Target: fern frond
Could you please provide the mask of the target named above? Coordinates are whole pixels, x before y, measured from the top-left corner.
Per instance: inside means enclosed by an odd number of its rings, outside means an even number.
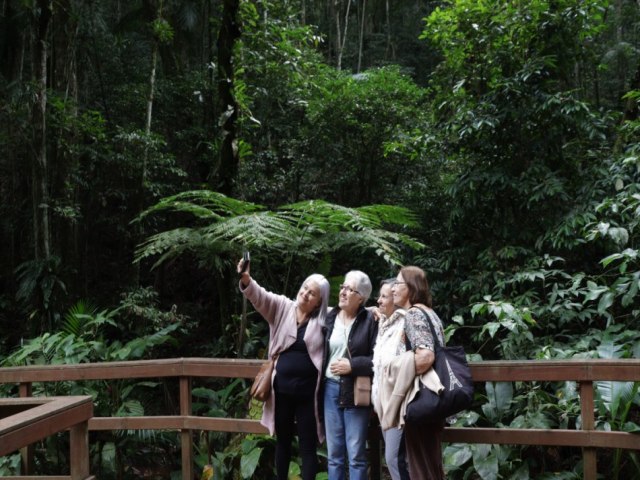
[[[416,214],[407,208],[381,204],[373,205],[359,207],[357,210],[371,222],[381,226],[390,225],[413,228],[418,226],[418,220]]]
[[[174,258],[190,249],[192,245],[202,243],[201,233],[198,229],[190,228],[178,228],[153,235],[137,247],[134,257],[134,262],[139,262],[148,257],[159,255],[163,255],[163,261],[169,258]]]
[[[226,219],[203,229],[203,237],[216,241],[222,241],[252,247],[267,247],[271,244],[288,239],[296,235],[296,231],[284,220],[271,212],[260,212],[247,215],[241,215]]]
[[[275,252],[286,252],[290,263],[294,257],[314,260],[318,256],[337,251],[343,248],[361,252],[373,252],[392,265],[400,265],[403,251],[423,249],[424,245],[406,234],[389,231],[387,227],[400,227],[404,229],[418,225],[416,217],[409,209],[387,205],[373,205],[355,208],[346,207],[321,200],[310,200],[285,205],[273,211],[268,211],[259,205],[232,199],[218,193],[204,190],[185,192],[166,198],[143,213],[140,217],[161,211],[170,210],[190,214],[207,224],[188,228],[179,228],[153,235],[140,245],[135,254],[136,263],[150,256],[159,256],[153,268],[190,250],[201,258],[208,257],[209,263],[223,267],[222,256],[228,256],[243,247]]]
[[[249,202],[246,202],[228,197],[220,193],[207,190],[197,190],[193,191],[188,191],[164,198],[154,205],[142,212],[134,221],[139,221],[150,215],[165,212],[185,213],[191,215],[200,220],[218,221],[224,218],[240,215],[243,215],[254,212],[264,210],[263,206]]]

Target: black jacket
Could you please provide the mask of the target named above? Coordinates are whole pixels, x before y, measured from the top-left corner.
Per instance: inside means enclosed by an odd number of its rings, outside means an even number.
[[[378,323],[367,309],[361,306],[357,313],[356,317],[350,331],[348,342],[352,372],[348,375],[340,377],[339,407],[354,407],[354,385],[355,377],[360,376],[373,375],[372,362],[373,353],[378,331]],[[329,342],[340,308],[336,307],[328,313],[326,320],[326,329],[323,368],[323,379],[326,379],[326,371],[328,364]]]

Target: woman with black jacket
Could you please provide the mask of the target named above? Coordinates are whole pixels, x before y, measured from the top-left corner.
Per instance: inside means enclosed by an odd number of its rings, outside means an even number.
[[[373,375],[372,364],[373,350],[377,336],[378,326],[371,312],[364,308],[372,289],[369,277],[361,271],[349,271],[340,289],[338,306],[331,310],[326,317],[327,330],[326,335],[324,370],[324,416],[327,444],[329,480],[345,480],[347,464],[350,480],[365,480],[369,477],[366,451],[366,443],[371,406],[354,406],[354,385],[356,376],[369,376]]]

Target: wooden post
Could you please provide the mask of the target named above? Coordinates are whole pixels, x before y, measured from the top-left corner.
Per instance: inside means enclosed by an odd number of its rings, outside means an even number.
[[[590,380],[586,382],[580,382],[581,418],[582,416],[582,430],[594,430],[595,426],[594,411],[594,397],[593,384]],[[596,480],[597,474],[596,448],[583,448],[583,480]]]
[[[35,450],[33,445],[29,445],[21,449],[20,448],[21,460],[21,471],[23,475],[29,475],[33,473],[34,469],[34,454]],[[24,398],[32,396],[32,383],[19,383],[19,397]]]
[[[192,431],[189,429],[182,429],[180,433],[181,439],[181,448],[182,476],[183,480],[192,480],[194,477],[192,455],[193,448]],[[189,416],[192,414],[191,377],[180,377],[180,416]]]
[[[74,426],[70,430],[70,468],[71,480],[83,480],[89,477],[90,465],[89,459],[88,426],[88,422],[86,421]]]

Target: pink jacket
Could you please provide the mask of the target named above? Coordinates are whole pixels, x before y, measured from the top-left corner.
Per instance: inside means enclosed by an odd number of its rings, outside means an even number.
[[[245,289],[240,282],[240,289],[245,296],[259,313],[266,319],[270,327],[269,356],[287,349],[294,343],[297,337],[297,326],[295,310],[296,302],[285,296],[272,293],[261,287],[252,279]],[[311,360],[318,370],[318,377],[316,385],[315,410],[318,440],[321,444],[325,439],[324,428],[319,409],[318,400],[322,373],[323,351],[324,342],[322,326],[317,319],[313,318],[309,321],[304,338]],[[270,398],[264,404],[261,422],[273,436],[275,428],[275,395],[272,387]]]

